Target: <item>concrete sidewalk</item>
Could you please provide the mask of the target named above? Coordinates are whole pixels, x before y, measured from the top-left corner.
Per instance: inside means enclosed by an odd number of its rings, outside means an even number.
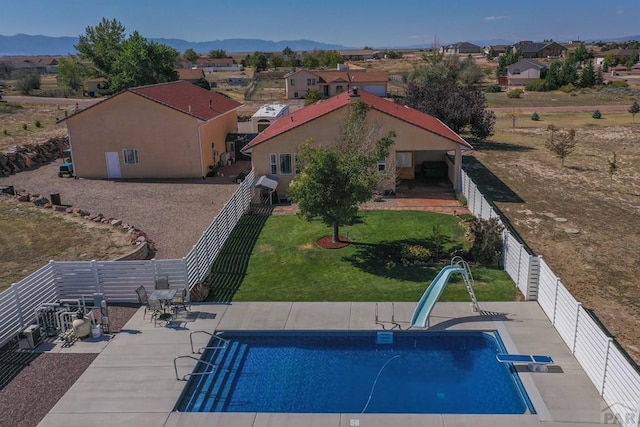
[[[191,314],[181,316],[183,320],[156,326],[139,310],[120,333],[108,341],[94,362],[42,421],[39,425],[43,427],[101,425],[172,426],[223,426],[227,427],[290,426],[410,426],[590,426],[599,425],[604,402],[536,302],[480,303],[484,316],[473,313],[468,303],[437,303],[431,318],[432,330],[498,330],[509,353],[546,354],[552,355],[556,363],[546,374],[520,371],[519,375],[537,411],[537,415],[373,414],[291,414],[269,413],[177,413],[172,411],[186,383],[176,380],[173,362],[175,357],[191,354],[189,338],[191,331],[238,330],[357,330],[407,329],[416,303],[378,303],[379,324],[375,322],[376,303],[354,302],[335,303],[248,302],[229,305],[202,304],[193,306]],[[178,360],[178,375],[182,377],[193,369],[196,360],[186,358]],[[209,342],[209,334],[197,333],[193,337],[196,348]]]

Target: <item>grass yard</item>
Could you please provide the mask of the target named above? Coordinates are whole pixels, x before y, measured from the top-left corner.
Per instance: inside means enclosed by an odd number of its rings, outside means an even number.
[[[447,238],[444,245],[447,250],[463,245],[470,245],[464,239],[465,230],[456,217],[429,212],[395,211],[363,211],[357,223],[340,228],[340,234],[347,237],[352,243],[345,248],[333,250],[318,248],[316,240],[330,233],[330,229],[318,221],[310,223],[296,216],[245,217],[214,265],[207,281],[213,288],[209,299],[221,301],[417,301],[442,266],[401,266],[400,249],[403,244],[421,244],[427,246],[432,239],[433,226],[437,224]],[[473,267],[476,295],[480,301],[512,301],[518,299],[518,291],[505,272],[500,269]],[[441,301],[470,301],[461,277],[456,277],[445,291]]]

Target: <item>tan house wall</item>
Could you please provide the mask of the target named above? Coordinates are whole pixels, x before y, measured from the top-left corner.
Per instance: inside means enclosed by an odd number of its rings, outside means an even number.
[[[108,178],[106,152],[118,152],[121,178],[189,178],[200,177],[206,174],[208,165],[214,163],[210,144],[212,140],[220,141],[220,150],[223,150],[227,128],[231,132],[237,129],[235,110],[206,124],[191,116],[129,92],[125,92],[81,112],[77,117],[72,116],[66,120],[74,162],[75,174],[81,178]],[[125,164],[123,154],[123,149],[137,149],[138,164]],[[209,148],[200,147],[200,138],[204,133]]]
[[[237,133],[238,129],[237,120],[237,110],[233,110],[208,122],[203,124],[200,128],[201,149],[204,174],[205,175],[210,171],[209,167],[217,165],[220,158],[226,149],[225,145],[226,135],[229,133]],[[212,143],[214,143],[217,154],[215,156],[212,148]]]
[[[305,142],[307,138],[313,137],[316,144],[333,145],[341,142],[340,135],[342,126],[348,115],[349,111],[348,107],[344,107],[296,128],[277,136],[272,139],[254,147],[252,153],[252,163],[257,177],[264,175],[271,175],[277,177],[279,181],[277,190],[279,194],[285,194],[291,181],[295,178],[295,174],[288,175],[272,174],[270,167],[270,154],[296,153],[300,145]],[[422,161],[445,160],[446,152],[455,152],[455,166],[459,168],[461,164],[461,150],[459,144],[376,110],[370,109],[368,118],[372,126],[380,128],[380,138],[392,129],[396,134],[391,156],[395,156],[395,152],[412,152],[412,166],[400,172],[405,179],[413,179],[415,175],[415,169],[421,165]],[[455,173],[452,180],[453,188],[458,188],[459,175]]]
[[[295,95],[296,91],[298,94],[298,98],[304,98],[306,94],[308,89],[318,89],[318,83],[319,77],[311,73],[306,70],[302,70],[298,72],[287,77],[285,82],[286,96],[289,99],[296,99]],[[307,86],[307,79],[316,79],[316,85]],[[294,82],[293,86],[291,83],[292,79]]]

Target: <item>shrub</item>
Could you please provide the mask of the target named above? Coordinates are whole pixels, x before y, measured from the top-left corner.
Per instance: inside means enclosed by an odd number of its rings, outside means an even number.
[[[628,83],[625,81],[619,80],[617,81],[609,81],[606,85],[607,87],[618,88],[625,88],[629,87]]]
[[[460,203],[462,206],[467,207],[468,202],[466,198],[462,193],[458,193],[457,195],[457,199]]]
[[[35,121],[35,125],[38,129],[39,128],[42,126],[40,121],[38,120]]]
[[[537,112],[534,112],[531,117],[531,120],[535,121],[539,121],[540,119],[540,118]]]
[[[464,222],[471,222],[475,220],[475,216],[473,214],[467,213],[463,213],[457,216]]]
[[[599,110],[595,110],[592,115],[592,118],[596,119],[600,119],[602,116],[601,112]]]
[[[569,94],[575,92],[576,88],[573,84],[569,83],[561,87],[560,88],[561,91]]]
[[[508,98],[521,98],[521,96],[524,92],[523,90],[518,88],[519,89],[515,89],[509,90],[506,94]]]
[[[500,223],[497,218],[492,218],[488,220],[476,219],[471,226],[471,232],[473,236],[473,244],[470,253],[471,257],[477,262],[483,265],[492,266],[499,265],[502,257],[502,245],[501,234],[503,227]]]
[[[548,91],[548,86],[546,81],[542,79],[539,79],[528,82],[525,86],[526,91],[534,91],[541,92]]]
[[[416,265],[425,264],[429,262],[432,258],[432,254],[430,250],[426,247],[421,245],[414,245],[406,244],[402,246],[401,253],[401,261],[403,265]]]
[[[8,136],[9,134],[9,132],[5,129],[4,128],[3,132],[5,136]]]
[[[27,130],[28,127],[26,123],[22,123],[24,124],[22,126],[23,130]]]
[[[487,87],[486,90],[487,93],[497,93],[502,92],[502,87],[498,84],[492,84]]]

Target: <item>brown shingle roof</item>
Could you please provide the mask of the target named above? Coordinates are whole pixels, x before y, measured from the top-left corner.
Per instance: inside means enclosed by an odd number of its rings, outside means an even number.
[[[204,72],[202,69],[185,68],[181,69],[177,70],[179,76],[179,80],[197,80],[205,77]]]
[[[207,121],[238,108],[243,105],[224,96],[199,87],[184,81],[173,82],[127,89],[128,91],[193,116],[201,120]]]

